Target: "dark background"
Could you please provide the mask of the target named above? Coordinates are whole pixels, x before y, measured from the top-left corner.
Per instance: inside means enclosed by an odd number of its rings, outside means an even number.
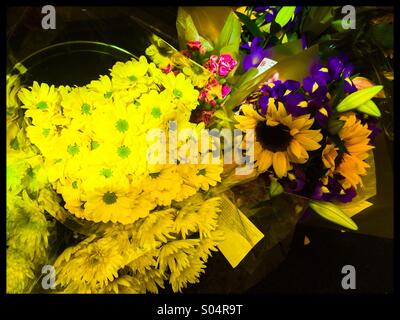
[[[354,218],[360,229],[358,233],[350,232],[341,232],[341,230],[317,217],[313,216],[298,224],[294,234],[287,257],[275,270],[271,272],[259,283],[246,292],[254,293],[346,293],[350,291],[358,293],[389,293],[393,291],[393,144],[383,133],[377,138],[375,157],[378,195],[370,200],[375,204]],[[41,8],[23,7],[7,8],[7,65],[8,69],[17,62],[36,51],[52,44],[70,40],[86,40],[99,41],[116,45],[131,52],[135,52],[137,48],[135,41],[138,30],[134,29],[141,21],[175,47],[178,47],[175,24],[177,7],[134,7],[130,8],[56,7],[57,17],[57,30],[43,30],[41,26]],[[357,289],[345,291],[341,288],[342,270],[343,265],[354,265],[357,273]],[[311,240],[310,244],[304,245],[305,235]]]

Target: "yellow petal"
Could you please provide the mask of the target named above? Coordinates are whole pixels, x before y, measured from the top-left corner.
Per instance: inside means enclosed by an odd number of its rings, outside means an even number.
[[[295,137],[295,139],[306,149],[304,150],[311,151],[316,150],[320,148],[320,144],[314,140],[309,138],[306,134],[300,133],[298,133]]]
[[[259,121],[265,120],[264,117],[263,117],[254,110],[252,106],[245,104],[241,106],[241,108],[242,112],[246,115],[244,116],[255,118],[253,119],[261,120]]]
[[[279,178],[286,176],[288,169],[288,161],[286,152],[277,152],[273,154],[273,167],[276,174]]]
[[[263,172],[269,169],[272,163],[273,155],[273,153],[272,152],[268,150],[265,150],[261,152],[257,161],[257,164],[260,172]]]

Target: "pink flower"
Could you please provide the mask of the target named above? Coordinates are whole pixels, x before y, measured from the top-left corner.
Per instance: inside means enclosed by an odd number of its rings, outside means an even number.
[[[170,64],[168,64],[168,66],[164,68],[162,68],[162,72],[167,73],[169,73],[172,69],[172,65]]]
[[[220,65],[218,70],[218,74],[222,77],[223,77],[227,76],[231,69],[229,69],[229,67],[222,65]]]
[[[231,70],[237,65],[237,61],[235,59],[234,60],[230,54],[221,54],[219,60],[219,64],[225,66]]]
[[[205,66],[211,73],[216,73],[218,69],[218,56],[214,55],[211,55],[209,59]]]
[[[201,113],[201,121],[205,123],[205,125],[208,125],[213,115],[213,113],[214,112],[210,111],[203,110]]]
[[[219,60],[219,68],[218,72],[220,76],[224,77],[227,76],[230,71],[234,69],[237,64],[237,62],[235,59],[234,60],[230,54],[221,54]]]
[[[195,40],[190,40],[192,41],[188,41],[187,44],[188,49],[194,51],[200,51],[200,50],[202,46],[201,41]]]
[[[228,85],[224,84],[223,85],[221,90],[222,94],[222,98],[225,98],[231,91],[230,87]]]

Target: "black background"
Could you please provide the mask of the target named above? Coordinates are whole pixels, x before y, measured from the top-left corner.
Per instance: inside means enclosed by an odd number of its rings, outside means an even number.
[[[376,145],[379,152],[375,154],[377,168],[378,194],[373,200],[376,205],[366,210],[354,220],[360,225],[360,233],[344,232],[327,223],[315,218],[298,224],[288,255],[283,263],[263,280],[247,292],[252,293],[348,293],[349,291],[359,293],[391,293],[393,289],[393,180],[393,144],[382,135]],[[39,8],[19,7],[7,9],[7,65],[12,66],[15,62],[48,45],[69,40],[92,40],[115,44],[129,51],[134,45],[129,28],[133,19],[138,19],[150,26],[168,42],[177,47],[177,39],[175,26],[177,7],[145,8],[77,8],[57,7],[57,30],[43,30],[40,23],[42,16]],[[342,270],[343,265],[352,265],[356,268],[357,276],[356,280],[357,290],[343,290],[341,286]],[[311,240],[310,244],[304,245],[305,235]]]

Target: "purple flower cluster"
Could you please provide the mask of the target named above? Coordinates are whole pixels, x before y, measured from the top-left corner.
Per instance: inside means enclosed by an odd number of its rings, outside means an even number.
[[[250,46],[247,42],[241,46],[242,49],[246,49],[249,50],[249,54],[245,55],[243,58],[243,70],[246,71],[250,69],[250,68],[254,68],[258,67],[258,66],[264,58],[270,58],[272,53],[270,49],[269,48],[265,48],[262,46],[263,38],[259,37],[254,37]]]
[[[331,57],[325,66],[320,63],[313,64],[310,71],[310,75],[304,78],[301,85],[299,81],[289,80],[284,81],[278,80],[266,84],[259,90],[262,94],[259,100],[260,109],[263,114],[267,113],[268,103],[268,99],[271,97],[278,101],[283,103],[288,113],[296,117],[306,114],[310,114],[314,116],[316,122],[323,128],[327,126],[329,117],[332,115],[332,108],[329,103],[331,99],[329,88],[334,82],[343,81],[343,88],[344,92],[351,93],[357,90],[350,78],[351,73],[354,69],[353,65],[345,63],[346,59],[339,57]]]

